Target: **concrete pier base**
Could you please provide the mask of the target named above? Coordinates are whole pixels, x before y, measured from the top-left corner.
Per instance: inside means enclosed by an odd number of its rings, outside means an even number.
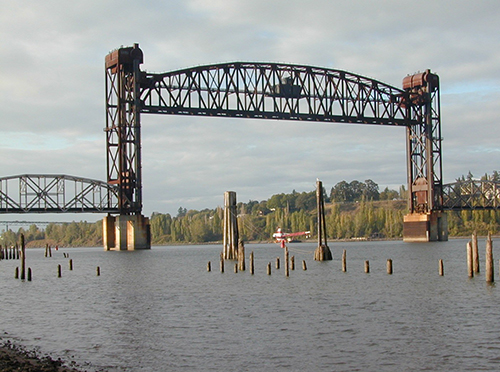
[[[119,251],[124,250],[151,249],[151,239],[149,218],[142,215],[120,215],[118,216],[106,216],[103,220],[103,242],[104,250],[115,250]]]
[[[403,241],[408,242],[448,241],[448,229],[447,216],[445,212],[435,211],[425,213],[411,213],[404,216],[403,235]]]

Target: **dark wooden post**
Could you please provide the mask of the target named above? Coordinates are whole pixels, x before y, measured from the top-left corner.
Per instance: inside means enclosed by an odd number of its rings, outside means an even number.
[[[342,271],[345,272],[347,271],[346,258],[346,251],[344,248],[342,258]]]
[[[207,266],[207,272],[211,272],[211,263],[212,262],[208,261]]]
[[[442,259],[440,259],[439,262],[439,274],[440,276],[444,276],[444,264]]]
[[[392,275],[393,271],[392,259],[387,259],[387,274]]]
[[[97,266],[96,271],[96,276],[100,276],[100,268],[101,267]]]
[[[369,273],[370,271],[369,261],[367,259],[364,264],[364,269],[365,273]]]
[[[467,265],[468,277],[470,278],[474,277],[473,264],[473,255],[472,242],[470,241],[468,242],[467,243]]]
[[[60,264],[58,264],[58,276],[59,278],[62,277],[62,268]]]
[[[475,230],[472,236],[472,252],[473,266],[473,270],[475,274],[476,274],[480,272],[479,257],[478,243],[477,234]]]
[[[485,276],[486,282],[490,283],[494,282],[493,251],[493,246],[492,242],[491,235],[489,232],[488,235],[486,243],[486,261],[485,266],[486,264]]]
[[[224,273],[224,256],[222,251],[220,254],[220,272],[223,273]]]
[[[26,276],[26,271],[25,273],[26,266],[25,268],[26,262],[25,240],[23,234],[21,234],[21,280],[25,280]]]
[[[27,279],[28,281],[32,281],[32,272],[31,268],[28,268],[27,273]]]
[[[284,250],[285,269],[285,276],[288,277],[289,277],[289,256],[288,247],[289,246],[285,245]]]
[[[245,250],[243,241],[239,240],[237,255],[238,261],[238,269],[241,271],[245,271],[246,268],[245,263]]]
[[[269,262],[267,266],[267,274],[270,275],[271,275],[271,263]]]
[[[73,270],[73,261],[71,258],[69,261],[69,270]]]
[[[250,254],[249,261],[249,266],[250,274],[254,275],[254,255],[253,250]]]
[[[308,269],[307,268],[306,262],[304,259],[302,262],[302,266],[304,271]]]
[[[317,180],[316,198],[317,204],[317,222],[318,242],[318,246],[316,250],[315,249],[314,259],[320,261],[331,260],[333,259],[332,254],[327,244],[326,224],[325,217],[324,207],[323,192],[322,182],[319,180]]]
[[[296,257],[292,256],[290,258],[290,268],[291,270],[295,270],[295,258]]]

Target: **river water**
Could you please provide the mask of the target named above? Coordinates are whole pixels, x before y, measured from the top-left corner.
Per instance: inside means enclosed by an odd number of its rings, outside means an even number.
[[[500,370],[500,288],[486,283],[483,272],[472,279],[467,277],[465,239],[439,243],[411,244],[398,241],[329,243],[335,260],[327,262],[313,261],[314,242],[289,244],[290,254],[295,256],[296,268],[285,278],[283,266],[278,271],[274,265],[276,257],[283,257],[283,250],[276,244],[246,244],[246,253],[255,252],[255,275],[247,271],[234,273],[234,263],[226,261],[225,274],[218,271],[221,246],[211,245],[155,247],[149,251],[106,252],[99,248],[70,248],[53,251],[53,258],[44,258],[44,249],[28,249],[27,264],[33,271],[33,280],[29,282],[14,279],[14,271],[21,261],[5,260],[0,262],[0,304],[2,337],[66,360],[73,360],[88,371],[455,371]],[[347,253],[347,272],[342,272],[340,259],[344,248]],[[444,259],[445,276],[438,276],[438,259]],[[393,259],[393,275],[386,274],[386,260]],[[481,267],[484,273],[484,240],[480,240]],[[72,272],[63,253],[68,253],[73,261]],[[370,274],[364,272],[364,260],[370,260]],[[57,264],[63,265],[62,278],[57,277]],[[272,275],[267,275],[267,262],[272,262]],[[208,260],[212,262],[212,272],[206,270]],[[307,270],[302,270],[302,260],[306,260]],[[95,275],[98,265],[102,275]]]

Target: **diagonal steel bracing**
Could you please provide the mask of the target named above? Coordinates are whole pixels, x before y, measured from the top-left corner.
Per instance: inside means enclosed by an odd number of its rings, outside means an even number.
[[[88,213],[92,212],[109,213],[118,213],[118,188],[101,181],[66,175],[53,175],[25,174],[0,178],[0,214],[11,213],[58,213],[73,212]]]

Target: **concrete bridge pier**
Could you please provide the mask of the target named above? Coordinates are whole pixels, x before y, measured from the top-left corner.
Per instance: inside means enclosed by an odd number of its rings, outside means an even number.
[[[410,213],[404,216],[403,235],[403,241],[408,242],[448,241],[448,231],[447,214],[442,211],[432,211],[425,213]]]
[[[141,213],[136,215],[122,215],[114,216],[108,215],[103,220],[103,243],[105,251],[114,250],[119,251],[126,250],[151,249],[151,238],[149,218],[144,216]]]

